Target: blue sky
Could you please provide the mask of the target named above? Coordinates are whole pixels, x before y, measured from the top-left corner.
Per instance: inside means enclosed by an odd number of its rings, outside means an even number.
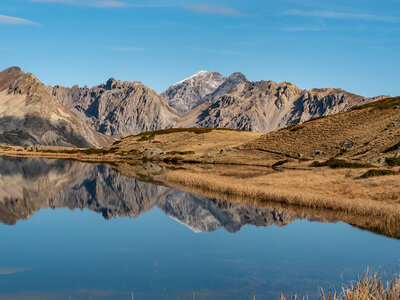
[[[316,87],[338,87],[367,96],[382,94],[400,95],[400,0],[301,0],[216,0],[212,1],[196,0],[0,0],[0,69],[16,65],[21,67],[24,71],[33,73],[46,84],[71,86],[75,84],[92,86],[104,82],[110,77],[132,81],[141,81],[158,92],[200,70],[214,70],[226,75],[236,71],[244,73],[251,80],[289,81],[304,89]]]

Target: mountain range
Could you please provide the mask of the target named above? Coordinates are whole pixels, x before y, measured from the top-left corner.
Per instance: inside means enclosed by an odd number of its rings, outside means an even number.
[[[288,126],[305,122],[313,118],[339,113],[353,107],[380,99],[385,96],[368,98],[334,88],[303,90],[288,82],[276,83],[272,81],[251,82],[242,73],[234,73],[228,77],[212,71],[202,71],[170,87],[160,95],[140,82],[122,82],[111,78],[104,84],[100,84],[91,88],[75,86],[70,88],[61,86],[45,86],[31,73],[26,74],[16,67],[0,72],[0,143],[19,145],[29,143],[34,144],[87,147],[100,147],[113,141],[112,136],[121,137],[142,132],[175,127],[205,127],[228,128],[265,133],[277,130]]]

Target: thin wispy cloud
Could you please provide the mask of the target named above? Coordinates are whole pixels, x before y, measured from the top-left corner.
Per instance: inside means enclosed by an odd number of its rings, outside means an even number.
[[[38,23],[33,21],[17,17],[8,16],[4,15],[0,15],[0,24],[17,25],[24,25],[37,26],[42,25]]]
[[[114,0],[98,0],[88,1],[68,0],[31,0],[31,2],[46,3],[63,4],[76,5],[83,6],[87,6],[103,8],[121,8],[130,6],[131,5],[127,2]]]
[[[292,16],[311,17],[315,17],[331,19],[343,19],[362,20],[369,21],[390,22],[399,22],[400,18],[393,16],[378,15],[372,14],[354,13],[331,11],[316,10],[312,11],[294,10],[289,10],[282,13],[282,15]]]
[[[287,27],[282,29],[282,30],[288,32],[303,32],[307,31],[316,32],[322,31],[322,28],[318,27]]]
[[[111,7],[120,8],[129,6],[129,4],[125,2],[119,1],[101,1],[94,4],[98,7]]]
[[[27,271],[32,270],[32,268],[27,268],[11,267],[12,268],[4,267],[0,267],[0,275],[7,275],[19,273]]]
[[[211,14],[225,15],[236,16],[241,16],[245,15],[241,12],[237,10],[230,8],[218,6],[203,4],[199,4],[197,5],[190,5],[186,6],[187,9],[198,13]]]
[[[145,51],[146,49],[139,47],[107,47],[106,49],[115,51],[124,52],[138,52]]]

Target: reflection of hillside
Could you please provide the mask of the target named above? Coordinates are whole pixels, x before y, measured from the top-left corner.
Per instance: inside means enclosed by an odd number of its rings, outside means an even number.
[[[281,226],[286,225],[300,217],[294,213],[288,213],[284,210],[278,209],[261,208],[247,204],[229,202],[201,197],[185,192],[126,177],[106,166],[85,164],[75,162],[39,159],[0,158],[0,220],[4,223],[13,224],[22,219],[26,219],[40,209],[45,208],[56,208],[67,207],[71,209],[88,209],[102,214],[105,219],[116,217],[136,217],[157,205],[163,212],[194,230],[200,232],[209,232],[224,226],[229,232],[236,232],[244,225],[268,226],[273,224]]]

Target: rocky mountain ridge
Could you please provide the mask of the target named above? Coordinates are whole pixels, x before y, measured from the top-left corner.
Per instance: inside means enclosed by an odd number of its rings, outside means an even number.
[[[273,131],[292,125],[302,123],[311,119],[318,117],[330,115],[345,111],[353,107],[374,101],[384,97],[367,98],[347,92],[341,89],[322,89],[302,90],[289,82],[276,83],[272,81],[266,81],[252,82],[248,81],[237,85],[227,94],[207,105],[203,105],[197,112],[183,118],[185,127],[207,127],[228,128],[265,133]]]
[[[127,135],[136,134],[144,131],[148,131],[174,127],[179,115],[173,108],[169,107],[167,102],[154,91],[139,82],[122,82],[111,78],[105,84],[101,84],[91,88],[75,86],[71,88],[66,88],[61,86],[49,87],[53,95],[95,130],[103,134],[122,137]]]
[[[334,88],[303,90],[292,84],[287,82],[260,81],[256,82],[250,81],[241,73],[234,73],[227,78],[217,72],[209,71],[200,71],[194,75],[170,87],[159,96],[154,92],[140,84],[140,89],[131,88],[139,83],[122,82],[111,79],[106,83],[92,88],[80,88],[76,86],[70,89],[59,86],[52,88],[52,92],[61,102],[74,111],[94,129],[102,133],[121,136],[147,131],[173,127],[205,127],[228,128],[267,133],[292,125],[302,123],[313,118],[339,113],[356,106],[371,102],[383,97],[368,98]]]
[[[97,133],[120,137],[136,134],[143,132],[175,127],[206,127],[227,128],[266,133],[292,125],[302,123],[313,118],[339,113],[356,106],[377,100],[383,97],[367,98],[347,92],[341,89],[321,89],[303,90],[288,82],[277,83],[272,81],[250,82],[242,73],[235,73],[227,78],[217,72],[202,71],[168,88],[161,96],[140,82],[119,81],[112,78],[105,83],[90,88],[75,86],[69,88],[60,86],[46,87],[31,74],[24,76],[22,71],[12,68],[1,73],[0,86],[2,90],[0,97],[0,108],[4,117],[0,125],[1,135],[0,142],[9,144],[20,145],[24,143],[35,143],[48,145],[90,147],[103,146],[113,140]],[[26,110],[27,105],[35,108],[34,118],[30,113],[26,119],[21,117],[22,111]],[[29,101],[25,104],[19,97],[23,94]],[[24,77],[23,89],[19,82]],[[19,103],[20,110],[16,109],[15,103]],[[39,132],[35,135],[30,134],[35,130]],[[47,116],[38,119],[38,115]],[[58,105],[56,99],[63,104]],[[52,113],[46,108],[52,108]]]
[[[100,134],[90,129],[79,117],[74,114],[50,94],[47,89],[32,73],[23,73],[19,67],[13,67],[0,72],[0,143],[16,145],[33,144],[60,146],[95,147],[102,147],[111,143],[115,139]]]

